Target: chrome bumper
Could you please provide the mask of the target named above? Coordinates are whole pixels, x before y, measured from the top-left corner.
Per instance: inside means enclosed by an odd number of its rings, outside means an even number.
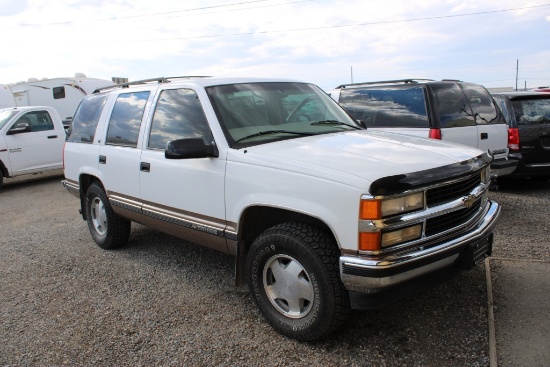
[[[79,198],[80,196],[80,192],[79,187],[77,184],[70,182],[67,180],[62,180],[61,182],[63,186],[64,187],[73,195]]]
[[[461,236],[429,248],[410,252],[403,255],[374,260],[365,257],[344,255],[340,257],[340,275],[343,283],[348,290],[357,292],[370,293],[402,283],[454,264],[466,246],[479,244],[483,246],[485,241],[492,241],[492,232],[500,214],[500,204],[488,200],[489,206],[485,214],[474,229]]]

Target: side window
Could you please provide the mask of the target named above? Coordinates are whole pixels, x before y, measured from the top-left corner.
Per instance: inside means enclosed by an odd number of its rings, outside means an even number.
[[[358,120],[362,120],[367,126],[378,127],[404,127],[425,128],[429,127],[424,90],[423,86],[413,86],[411,87],[390,87],[377,89],[373,88],[365,89],[343,89],[341,92],[341,98],[340,105],[351,115]]]
[[[453,83],[447,83],[443,84],[435,84],[431,86],[434,93],[436,108],[439,118],[440,128],[447,128],[469,126],[475,126],[475,121],[472,113],[464,94],[458,85]]]
[[[106,141],[106,144],[120,145],[132,147],[136,147],[137,143],[142,119],[147,100],[149,96],[149,91],[143,91],[141,92],[136,92],[120,94],[117,98],[110,118]]]
[[[477,124],[497,123],[501,123],[503,122],[498,112],[495,104],[492,98],[485,88],[479,85],[467,84],[461,84],[462,87],[474,114],[475,120]]]
[[[53,95],[54,99],[61,99],[65,98],[65,90],[64,86],[59,86],[61,87],[54,87],[53,90]]]
[[[90,95],[83,100],[76,111],[74,118],[68,131],[69,136],[68,136],[67,141],[71,142],[88,143],[92,143],[94,139],[96,129],[100,116],[105,104],[108,94],[103,94],[101,95]]]
[[[53,130],[54,126],[50,116],[47,111],[34,111],[25,114],[16,121],[15,124],[22,123],[28,123],[30,127],[31,132]]]
[[[159,97],[154,114],[148,144],[148,148],[155,149],[165,149],[167,143],[172,140],[186,138],[201,138],[209,145],[212,141],[212,135],[203,110],[201,104],[195,91],[188,89],[174,89],[172,90],[163,90]]]
[[[494,99],[497,105],[500,109],[505,118],[505,119],[508,123],[510,120],[510,112],[507,107],[505,99],[499,96],[494,96]]]

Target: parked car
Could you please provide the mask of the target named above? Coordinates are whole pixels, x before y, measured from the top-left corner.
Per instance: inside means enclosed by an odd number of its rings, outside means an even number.
[[[480,85],[452,80],[437,81],[426,79],[405,79],[364,83],[344,84],[328,92],[348,113],[370,130],[389,130],[405,134],[442,140],[459,143],[488,151],[495,157],[491,165],[492,174],[496,176],[506,175],[514,171],[517,162],[508,158],[507,135],[507,127],[504,119],[488,91]]]
[[[62,156],[66,133],[61,120],[55,108],[47,106],[31,106],[29,107],[17,107],[0,109],[0,187],[2,186],[4,177],[8,178],[28,174],[34,174],[62,168]]]
[[[328,334],[344,323],[352,307],[381,307],[422,287],[425,277],[440,278],[440,270],[471,268],[492,253],[493,231],[501,206],[488,199],[490,154],[467,146],[385,132],[366,131],[321,89],[311,84],[289,80],[250,78],[181,78],[136,81],[87,95],[76,112],[64,150],[65,188],[79,199],[82,218],[86,220],[93,240],[102,248],[111,249],[127,244],[132,220],[234,256],[237,283],[247,282],[253,298],[269,323],[282,334],[301,340],[315,340]]]
[[[550,93],[534,92],[503,92],[493,94],[501,109],[509,127],[509,138],[508,145],[510,153],[509,157],[518,161],[517,169],[512,174],[516,176],[529,176],[536,179],[545,180],[550,179]]]

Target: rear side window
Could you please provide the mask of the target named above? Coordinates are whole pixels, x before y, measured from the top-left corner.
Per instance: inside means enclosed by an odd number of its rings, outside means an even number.
[[[112,112],[107,133],[106,144],[121,145],[131,147],[136,147],[138,139],[141,123],[147,100],[149,96],[149,91],[140,91],[142,92],[125,93],[118,96]]]
[[[422,86],[409,87],[372,89],[342,89],[339,103],[345,110],[357,120],[362,120],[367,126],[376,127],[408,127],[429,128],[429,122],[426,110],[426,103],[424,89]]]
[[[202,138],[206,144],[210,144],[213,138],[203,110],[201,104],[195,91],[188,89],[176,89],[174,90],[163,90],[159,97],[153,118],[148,146],[148,148],[155,149],[165,149],[168,142],[173,140],[185,138]]]
[[[501,119],[496,106],[488,91],[480,85],[468,84],[461,84],[462,87],[467,98],[474,115],[476,123],[480,124],[497,123],[502,123],[505,122]]]
[[[433,91],[437,113],[438,113],[440,128],[446,128],[470,126],[475,126],[475,121],[471,110],[467,102],[464,94],[458,85],[454,83],[446,83],[442,84],[433,84],[430,86]]]
[[[66,141],[82,143],[89,143],[93,142],[97,125],[107,97],[107,93],[102,95],[91,95],[87,97],[82,101],[77,110],[68,132],[69,135]]]
[[[550,123],[550,99],[530,99],[526,100],[517,100],[511,101],[516,119],[518,125],[533,125]]]

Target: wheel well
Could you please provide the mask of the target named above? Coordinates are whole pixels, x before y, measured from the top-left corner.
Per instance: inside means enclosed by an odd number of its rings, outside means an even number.
[[[324,231],[330,236],[334,237],[333,233],[326,223],[319,219],[302,213],[294,212],[289,210],[271,207],[258,206],[249,208],[242,215],[238,231],[239,234],[236,261],[236,284],[240,285],[245,283],[245,266],[247,253],[251,245],[260,234],[267,229],[281,223],[290,222],[297,222],[309,224]]]
[[[8,173],[7,169],[1,160],[0,161],[0,172],[3,177],[8,177]]]
[[[82,216],[84,220],[87,220],[87,216],[85,208],[86,200],[86,193],[89,187],[93,182],[97,182],[103,186],[101,182],[97,177],[90,175],[81,175],[79,178],[80,196],[81,206],[81,210]]]

